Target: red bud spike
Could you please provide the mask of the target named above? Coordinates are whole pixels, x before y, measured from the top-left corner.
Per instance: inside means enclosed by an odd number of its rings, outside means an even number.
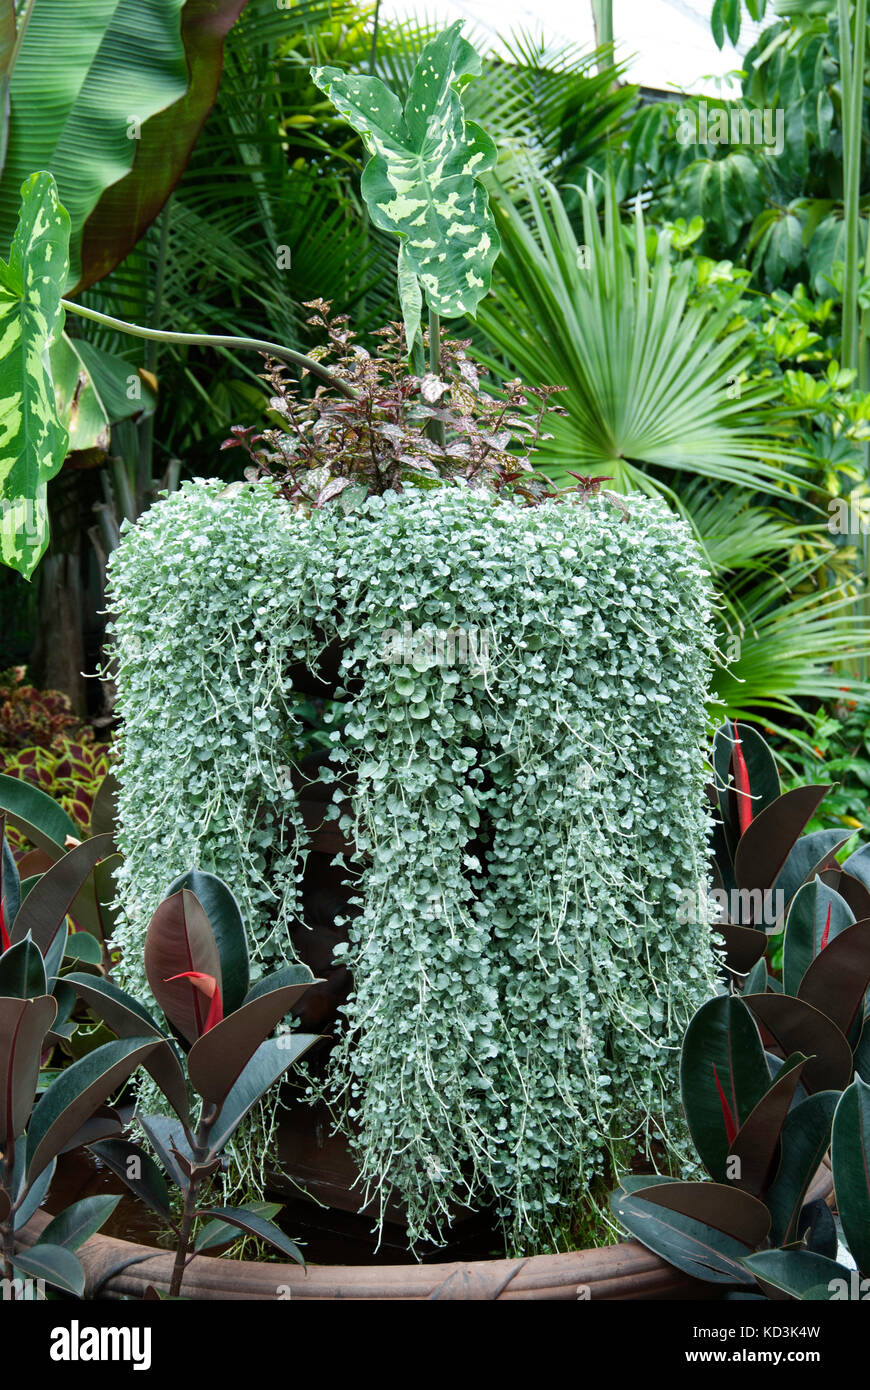
[[[223,1009],[221,992],[214,976],[203,972],[189,971],[170,977],[165,982],[180,979],[189,979],[194,988],[211,1000],[209,1010],[203,1026],[202,1036],[223,1020]]]
[[[713,1068],[714,1079],[718,1093],[722,1110],[728,1144],[732,1145],[737,1134],[737,1128],[732,1113],[718,1077],[715,1062]]]
[[[4,911],[3,911],[5,900],[0,901],[0,955],[11,947],[11,942],[5,922]]]
[[[741,835],[744,834],[753,820],[750,780],[739,734],[737,722],[735,720],[734,725],[735,742],[733,751],[735,782],[737,793],[738,816]]]
[[[830,931],[832,904],[828,903],[826,922],[821,940],[820,951],[824,950],[827,946]]]

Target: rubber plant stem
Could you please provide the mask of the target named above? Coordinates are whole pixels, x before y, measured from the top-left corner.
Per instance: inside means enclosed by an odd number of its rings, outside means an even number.
[[[179,1298],[185,1269],[189,1262],[189,1247],[197,1206],[197,1199],[202,1181],[195,1170],[184,1193],[184,1206],[169,1291],[170,1298]],[[207,1151],[209,1134],[218,1112],[213,1106],[209,1117],[203,1115],[200,1121],[193,1153],[195,1163],[202,1161]]]
[[[251,350],[277,358],[312,373],[349,399],[357,399],[357,393],[353,387],[312,358],[280,344],[269,341],[231,335],[216,335],[192,333],[181,333],[144,327],[126,322],[64,298],[61,303],[65,310],[106,327],[144,340],[171,344],[222,347]]]

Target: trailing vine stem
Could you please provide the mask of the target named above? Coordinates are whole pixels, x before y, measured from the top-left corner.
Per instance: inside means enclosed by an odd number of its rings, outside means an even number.
[[[257,351],[309,371],[349,399],[356,399],[357,393],[352,386],[311,357],[274,342],[232,335],[217,335],[173,332],[132,324],[64,298],[61,303],[66,310],[108,328],[149,341],[202,346],[227,347]]]

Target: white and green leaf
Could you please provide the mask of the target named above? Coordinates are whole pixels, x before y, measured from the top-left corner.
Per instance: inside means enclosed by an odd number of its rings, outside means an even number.
[[[480,72],[481,62],[473,47],[461,37],[462,20],[457,22],[426,45],[417,62],[404,108],[394,93],[378,78],[349,74],[332,67],[312,69],[312,79],[361,137],[371,157],[363,173],[361,187],[375,225],[402,238],[403,309],[407,332],[413,325],[413,294],[409,276],[415,275],[432,311],[447,319],[473,313],[488,290],[499,241],[486,190],[479,177],[497,163],[496,145],[480,127],[466,120],[457,85],[461,78]]]
[[[63,329],[62,295],[69,268],[70,217],[59,203],[54,178],[48,173],[35,173],[23,184],[21,211],[12,240],[9,263],[0,262],[0,558],[29,579],[45,549],[48,538],[46,491],[48,481],[59,471],[67,451],[68,435],[59,418],[49,363],[49,349]]]

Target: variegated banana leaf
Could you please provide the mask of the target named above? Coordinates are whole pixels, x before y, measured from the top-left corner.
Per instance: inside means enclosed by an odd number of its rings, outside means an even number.
[[[361,188],[374,224],[401,237],[400,290],[408,329],[417,317],[412,276],[416,276],[431,310],[446,319],[471,314],[488,290],[499,241],[486,190],[478,177],[496,164],[497,147],[481,128],[466,120],[457,85],[463,77],[481,72],[481,60],[473,48],[461,35],[462,21],[458,21],[426,45],[416,65],[405,104],[378,78],[344,73],[334,67],[312,68],[312,79],[362,138],[371,157],[363,172]]]
[[[224,39],[248,0],[34,0],[26,9],[10,0],[0,2],[0,251],[5,254],[17,215],[18,188],[33,169],[48,170],[55,175],[61,199],[71,216],[70,285],[80,289],[102,278],[127,254],[159,212],[182,172],[217,94]]]
[[[0,260],[0,558],[29,579],[46,547],[48,536],[46,484],[59,471],[67,451],[68,435],[59,418],[49,366],[49,348],[63,328],[62,290],[68,274],[70,218],[59,204],[54,178],[45,172],[33,174],[23,185],[21,210],[12,241],[8,265]]]

